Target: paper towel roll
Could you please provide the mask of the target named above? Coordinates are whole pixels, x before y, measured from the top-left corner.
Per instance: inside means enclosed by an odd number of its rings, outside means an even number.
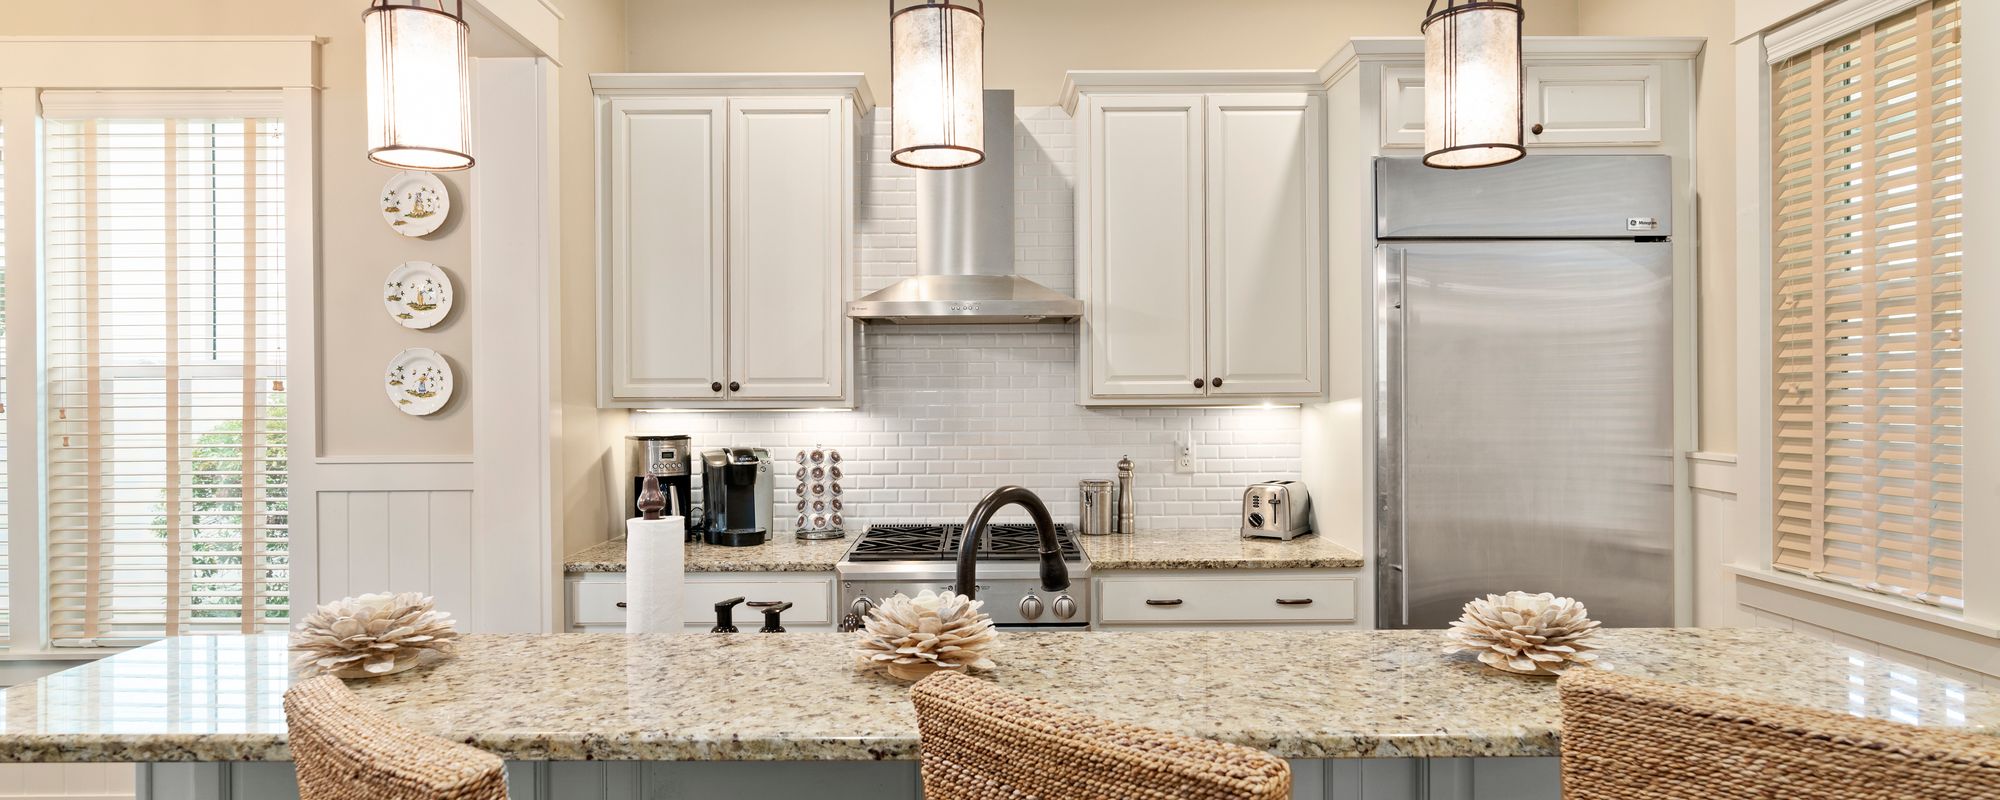
[[[633,518],[627,521],[626,629],[628,633],[680,633],[683,629],[683,605],[685,546],[683,517],[675,515],[656,520]]]

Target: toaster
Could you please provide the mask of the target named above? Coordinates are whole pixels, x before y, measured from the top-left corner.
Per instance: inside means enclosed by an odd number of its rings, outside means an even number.
[[[1291,480],[1258,482],[1246,488],[1243,495],[1241,515],[1241,537],[1246,538],[1273,538],[1287,541],[1312,532],[1309,495],[1303,483]]]

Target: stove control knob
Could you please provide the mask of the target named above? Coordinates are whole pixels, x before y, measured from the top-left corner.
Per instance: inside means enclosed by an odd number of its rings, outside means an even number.
[[[1069,594],[1061,594],[1053,602],[1052,609],[1056,617],[1063,620],[1068,620],[1075,616],[1078,610],[1076,601]]]
[[[854,615],[865,619],[869,612],[875,607],[875,603],[867,596],[863,595],[854,600],[850,606],[850,610]]]
[[[1044,605],[1040,598],[1030,593],[1022,599],[1019,608],[1022,617],[1026,620],[1035,620],[1043,613]]]

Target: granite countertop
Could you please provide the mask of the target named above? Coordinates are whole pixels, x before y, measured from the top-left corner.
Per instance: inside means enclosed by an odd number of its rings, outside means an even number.
[[[748,547],[726,547],[697,543],[686,544],[685,572],[831,572],[854,539],[850,538],[827,540],[800,540],[790,533],[781,533],[772,536],[765,544]],[[626,571],[626,541],[620,537],[569,555],[564,561],[565,573],[607,572],[621,573]]]
[[[1314,534],[1286,541],[1271,539],[1243,539],[1237,529],[1192,529],[1184,530],[1148,530],[1130,534],[1078,537],[1094,570],[1310,569],[1315,568],[1358,568],[1364,566],[1364,558],[1352,550]]]
[[[518,760],[909,760],[917,754],[917,731],[905,684],[857,670],[848,649],[851,634],[795,633],[779,635],[474,634],[463,638],[459,656],[394,676],[349,683],[363,698],[416,728]],[[1553,681],[1499,674],[1462,655],[1442,655],[1437,631],[1008,632],[986,677],[1008,688],[1121,721],[1247,745],[1287,758],[1556,756],[1559,710]],[[208,761],[288,759],[281,697],[290,680],[283,635],[180,636],[7,689],[0,761]],[[1613,629],[1601,634],[1601,656],[1620,671],[1855,715],[1994,732],[2000,725],[2000,693],[1798,634],[1774,629]]]
[[[1313,534],[1287,542],[1268,539],[1243,540],[1235,529],[1146,530],[1135,534],[1078,537],[1095,570],[1305,569],[1316,568],[1360,568],[1366,563],[1360,554]],[[687,572],[830,572],[854,539],[802,541],[787,533],[777,535],[764,545],[736,548],[699,544],[687,544],[686,567]],[[620,537],[567,556],[564,566],[566,573],[626,571],[626,541]]]

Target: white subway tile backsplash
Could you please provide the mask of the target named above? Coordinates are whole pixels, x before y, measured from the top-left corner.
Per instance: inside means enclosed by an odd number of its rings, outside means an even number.
[[[1135,463],[1135,503],[1141,528],[1235,527],[1241,488],[1258,480],[1298,477],[1301,424],[1297,408],[1085,408],[1077,405],[1076,325],[1046,324],[930,327],[869,326],[859,338],[856,411],[634,412],[634,433],[689,433],[698,449],[723,446],[767,447],[780,463],[777,489],[781,528],[790,529],[794,483],[791,460],[798,451],[818,445],[840,449],[846,459],[845,498],[849,530],[886,521],[961,520],[980,497],[1002,484],[1021,484],[1040,494],[1060,522],[1077,520],[1077,480],[1114,477],[1117,459],[1128,454]],[[1054,106],[1016,109],[1016,272],[1059,291],[1074,292],[1074,124]],[[881,110],[863,124],[856,238],[857,296],[915,273],[915,180],[887,159],[887,115]],[[1194,474],[1173,473],[1175,439],[1190,436],[1199,466]]]

